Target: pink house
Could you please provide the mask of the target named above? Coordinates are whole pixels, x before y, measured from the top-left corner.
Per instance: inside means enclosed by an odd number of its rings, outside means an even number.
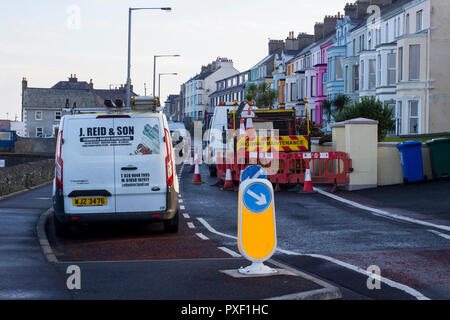
[[[315,122],[320,125],[324,124],[323,123],[323,113],[322,102],[327,99],[326,84],[328,76],[327,75],[327,64],[328,60],[327,49],[335,44],[332,39],[321,46],[321,59],[320,63],[314,66],[316,74],[316,86],[317,90],[315,102]]]

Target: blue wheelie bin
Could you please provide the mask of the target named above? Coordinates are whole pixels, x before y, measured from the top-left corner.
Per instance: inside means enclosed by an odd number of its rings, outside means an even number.
[[[415,182],[424,180],[423,166],[422,157],[422,142],[418,141],[407,141],[396,145],[400,153],[401,163],[403,171],[404,183]]]

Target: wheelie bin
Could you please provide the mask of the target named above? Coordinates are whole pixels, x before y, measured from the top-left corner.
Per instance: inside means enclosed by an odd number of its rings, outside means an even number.
[[[435,178],[440,178],[444,176],[450,176],[450,138],[437,138],[439,139],[434,139],[426,142],[430,150],[431,161],[433,174]]]
[[[411,182],[415,182],[424,180],[423,166],[422,153],[422,143],[419,141],[407,141],[396,145],[400,153],[401,165],[402,165],[404,181],[406,183]]]

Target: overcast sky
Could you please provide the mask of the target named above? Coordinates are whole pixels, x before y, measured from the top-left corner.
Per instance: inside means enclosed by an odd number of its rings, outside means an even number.
[[[313,33],[314,22],[322,21],[324,16],[342,13],[347,0],[174,0],[170,1],[156,0],[22,0],[9,1],[2,0],[0,6],[0,90],[2,102],[0,106],[0,119],[5,119],[7,112],[12,120],[17,113],[20,119],[21,105],[21,79],[27,77],[30,87],[50,87],[59,81],[64,80],[72,73],[77,75],[80,81],[93,80],[96,89],[126,83],[128,7],[172,7],[172,13],[157,10],[133,12],[132,32],[132,81],[138,94],[143,95],[146,82],[148,95],[152,90],[153,56],[160,54],[180,54],[181,58],[158,58],[157,73],[176,72],[179,76],[164,76],[161,81],[161,95],[164,100],[168,94],[178,94],[181,84],[199,72],[202,65],[206,65],[220,56],[232,59],[236,68],[240,71],[248,70],[267,54],[267,39],[285,39],[290,31]]]

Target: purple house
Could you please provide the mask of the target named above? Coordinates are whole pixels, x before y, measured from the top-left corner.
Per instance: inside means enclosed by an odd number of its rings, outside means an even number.
[[[319,63],[314,66],[316,74],[315,76],[316,82],[316,86],[315,111],[315,122],[320,125],[323,125],[323,111],[322,102],[327,99],[326,85],[328,76],[327,71],[327,64],[328,60],[327,49],[333,46],[334,42],[333,41],[334,36],[328,39],[324,44],[320,46],[320,59]]]

